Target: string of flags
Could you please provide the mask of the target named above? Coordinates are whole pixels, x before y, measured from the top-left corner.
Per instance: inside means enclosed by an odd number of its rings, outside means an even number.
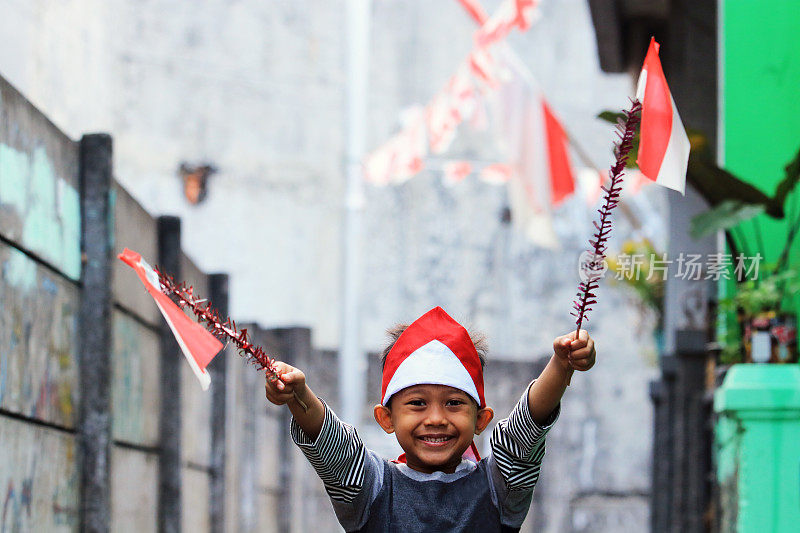
[[[429,154],[441,154],[451,146],[459,125],[477,115],[479,120],[482,103],[482,97],[497,89],[511,77],[510,70],[494,58],[491,47],[504,39],[515,27],[524,32],[530,27],[537,12],[538,0],[505,0],[494,16],[487,18],[475,34],[474,46],[442,88],[425,107],[411,108],[402,119],[403,129],[367,156],[364,161],[364,174],[367,181],[379,185],[403,182],[421,171],[424,167],[424,158]],[[478,2],[465,2],[469,9],[482,13]]]
[[[473,49],[444,86],[427,105],[412,108],[403,115],[401,130],[385,143],[366,156],[364,163],[365,180],[376,185],[400,184],[424,170],[426,157],[444,153],[450,148],[462,123],[477,117],[483,122],[489,98],[502,101],[504,126],[504,145],[510,147],[507,159],[478,168],[468,161],[451,161],[443,166],[443,180],[448,185],[456,185],[475,172],[483,182],[507,185],[515,223],[537,244],[553,248],[558,246],[558,241],[549,229],[551,212],[579,189],[585,190],[586,201],[593,205],[600,199],[603,184],[608,180],[604,173],[581,172],[579,188],[569,155],[569,140],[563,126],[535,83],[526,83],[510,63],[494,58],[491,47],[500,43],[515,28],[525,32],[538,16],[538,2],[506,0],[490,18],[477,0],[457,0],[480,26],[475,35]],[[637,98],[643,105],[638,165],[641,170],[630,172],[627,195],[637,194],[645,183],[655,182],[683,193],[689,143],[663,75],[658,55],[658,44],[652,40],[637,88]]]

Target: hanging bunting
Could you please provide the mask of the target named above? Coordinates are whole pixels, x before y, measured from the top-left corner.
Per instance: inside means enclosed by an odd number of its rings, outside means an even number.
[[[472,171],[472,164],[466,161],[452,161],[443,165],[443,178],[446,185],[451,186],[463,181]]]
[[[596,205],[602,195],[602,188],[605,176],[605,172],[599,171],[593,168],[584,167],[578,170],[577,174],[578,182],[583,193],[587,204],[590,206]]]
[[[499,185],[508,183],[512,175],[512,169],[509,165],[501,163],[495,163],[487,166],[482,169],[479,176],[482,181],[492,184]]]
[[[423,160],[429,151],[436,154],[443,153],[451,146],[460,124],[480,111],[478,97],[494,91],[511,78],[510,71],[498,63],[488,48],[505,38],[515,27],[523,31],[530,27],[538,7],[538,0],[505,0],[494,17],[487,18],[477,0],[460,0],[462,5],[475,17],[481,18],[484,24],[476,33],[474,48],[461,63],[445,86],[425,108],[424,119],[426,144],[420,151],[416,148],[418,140],[422,137],[421,133],[405,131],[418,126],[419,122],[407,127],[365,157],[364,164],[365,178],[372,183],[380,185],[405,181],[424,168]],[[479,127],[485,124],[484,116],[479,116],[474,120]]]

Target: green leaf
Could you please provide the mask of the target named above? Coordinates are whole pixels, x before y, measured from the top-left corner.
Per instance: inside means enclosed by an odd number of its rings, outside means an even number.
[[[785,168],[785,177],[777,186],[774,199],[782,206],[784,205],[786,197],[790,194],[800,181],[800,150],[795,157]]]
[[[617,112],[606,110],[598,114],[597,117],[613,124],[617,124],[619,120],[625,120],[625,115],[621,112]]]
[[[774,218],[780,219],[784,217],[783,207],[767,196],[763,192],[729,172],[719,167],[711,160],[702,154],[691,151],[687,171],[687,180],[708,202],[712,207],[716,207],[727,201],[736,201],[746,204],[763,206],[766,214]]]
[[[698,239],[717,231],[729,228],[743,221],[747,220],[765,212],[765,207],[762,205],[755,205],[735,200],[725,200],[715,207],[692,218],[691,222],[690,233],[693,238]]]

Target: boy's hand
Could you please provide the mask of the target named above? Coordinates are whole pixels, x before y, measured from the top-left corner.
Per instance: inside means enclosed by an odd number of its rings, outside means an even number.
[[[325,408],[321,400],[316,397],[307,385],[304,372],[281,361],[275,361],[274,365],[279,378],[272,380],[267,378],[265,386],[266,396],[269,401],[277,405],[287,405],[295,420],[303,431],[312,439],[316,439],[323,425],[325,413]]]
[[[528,390],[528,407],[534,421],[538,424],[542,424],[550,418],[554,410],[558,405],[573,374],[574,370],[585,371],[591,368],[595,362],[595,353],[594,342],[585,330],[580,330],[577,339],[574,331],[556,338],[553,343],[554,354],[538,378],[531,385]]]
[[[306,395],[306,383],[304,373],[298,369],[280,361],[275,361],[275,367],[281,377],[273,381],[267,378],[265,387],[267,399],[274,404],[279,405],[283,405],[294,399],[296,394],[298,398],[302,400]]]
[[[574,331],[568,334],[555,338],[553,345],[554,353],[565,368],[569,367],[575,370],[582,371],[588,370],[594,365],[596,356],[594,342],[585,330],[580,330],[580,334],[577,340]]]

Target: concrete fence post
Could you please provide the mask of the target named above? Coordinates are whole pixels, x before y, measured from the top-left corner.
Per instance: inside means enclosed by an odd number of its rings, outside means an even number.
[[[676,359],[674,439],[673,444],[674,471],[672,491],[674,495],[672,516],[676,518],[672,524],[679,531],[688,533],[706,531],[704,517],[710,498],[709,478],[710,474],[710,449],[707,408],[704,404],[706,360],[705,345],[705,332],[685,331],[678,330],[676,334]]]
[[[210,528],[212,533],[220,533],[224,532],[225,518],[226,442],[226,409],[227,393],[226,350],[224,350],[206,367],[211,375],[212,384],[211,391],[212,396],[211,417],[211,477],[209,495]],[[209,298],[222,317],[227,317],[229,313],[229,278],[227,274],[210,274],[209,279]]]
[[[707,513],[711,499],[710,477],[711,473],[711,451],[710,408],[705,389],[706,375],[705,333],[698,331],[678,331],[675,336],[675,354],[661,357],[661,379],[650,383],[650,394],[654,407],[653,476],[651,503],[651,529],[654,533],[683,532],[702,532],[707,530]]]
[[[166,321],[162,321],[160,329],[161,383],[161,400],[158,515],[158,528],[161,533],[181,533],[181,388],[180,365],[184,364],[179,356],[180,349]],[[176,281],[182,281],[180,244],[181,236],[180,218],[171,216],[162,216],[157,219],[158,235],[158,267],[163,271],[173,276]]]
[[[78,435],[78,456],[80,472],[80,530],[90,532],[108,532],[110,527],[111,503],[110,498],[111,406],[111,361],[112,333],[111,328],[112,296],[113,210],[111,194],[113,180],[112,139],[108,134],[90,134],[80,140],[79,161],[83,261],[82,265],[79,322],[79,361],[81,394]]]
[[[290,417],[289,409],[283,409],[281,424],[285,432],[281,446],[281,470],[280,474],[282,491],[280,495],[280,504],[283,508],[292,510],[291,516],[299,518],[291,521],[282,520],[280,524],[283,529],[289,533],[306,531],[308,529],[306,519],[302,511],[306,497],[305,488],[305,458],[298,453],[292,453],[293,444],[290,439],[288,428]],[[285,362],[308,371],[311,360],[312,350],[310,329],[302,327],[276,329],[280,350]]]
[[[654,408],[654,427],[651,508],[651,532],[656,533],[667,533],[671,531],[672,519],[672,487],[674,472],[674,414],[675,392],[676,362],[674,356],[663,356],[661,362],[661,379],[650,383],[650,393]]]

